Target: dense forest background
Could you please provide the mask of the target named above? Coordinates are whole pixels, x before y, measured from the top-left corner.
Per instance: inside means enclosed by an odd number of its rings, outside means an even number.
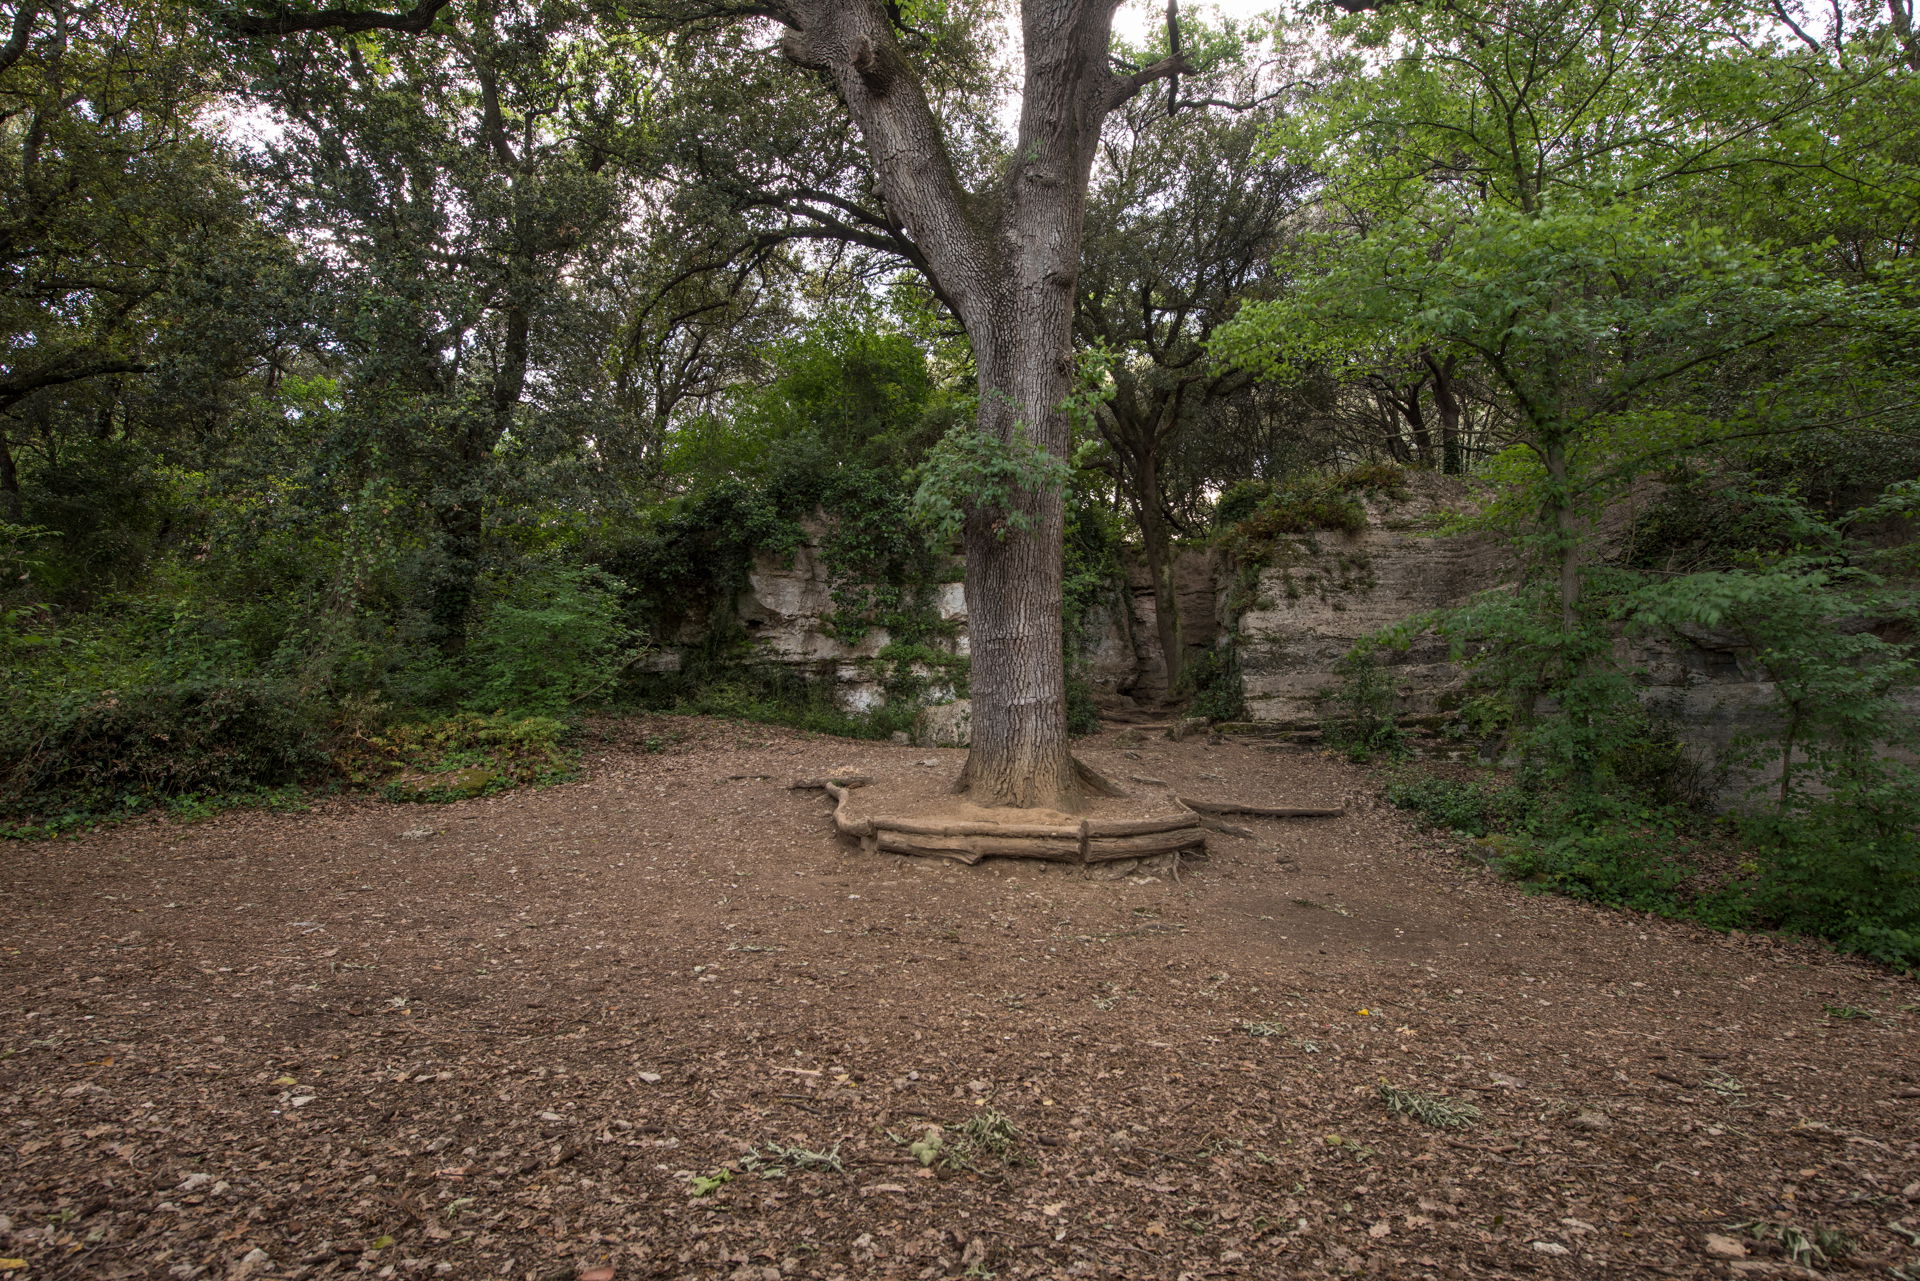
[[[953,573],[946,489],[974,395],[968,346],[870,179],[859,141],[824,81],[784,61],[758,25],[623,15],[591,5],[478,1],[443,10],[422,32],[280,33],[219,5],[20,0],[0,48],[0,655],[0,814],[25,836],[160,802],[189,813],[314,785],[460,777],[491,786],[565,775],[576,714],[637,706],[735,714],[878,737],[906,726],[929,665],[965,681],[927,588]],[[1249,562],[1275,537],[1354,521],[1354,492],[1423,469],[1471,477],[1480,496],[1458,520],[1506,539],[1518,585],[1380,638],[1383,648],[1436,629],[1474,660],[1473,727],[1520,782],[1403,777],[1399,796],[1486,840],[1509,870],[1577,892],[1728,923],[1811,929],[1892,961],[1920,960],[1920,786],[1894,749],[1915,733],[1895,696],[1914,682],[1920,446],[1920,38],[1907,0],[1805,11],[1783,0],[1473,0],[1351,14],[1312,7],[1246,26],[1188,13],[1180,32],[1193,73],[1157,82],[1112,115],[1094,180],[1077,305],[1079,446],[1067,464],[1069,613],[1084,613],[1136,564],[1153,582],[1169,667],[1180,662],[1171,568],[1179,548],[1212,543]],[[1699,814],[1670,733],[1640,709],[1621,635],[1670,627],[1741,628],[1779,690],[1778,780],[1736,821]],[[747,642],[727,609],[756,554],[788,551],[821,518],[841,635],[887,629],[898,698],[857,716],[814,687],[739,663]],[[906,45],[970,172],[1005,166],[1006,54],[991,5],[902,4]],[[1331,724],[1352,751],[1392,755],[1401,738],[1362,648]],[[1233,717],[1231,653],[1182,674],[1202,710]],[[1607,523],[1627,495],[1642,501],[1629,537]],[[1167,52],[1166,35],[1115,57],[1142,66]],[[1676,847],[1726,871],[1706,881]]]

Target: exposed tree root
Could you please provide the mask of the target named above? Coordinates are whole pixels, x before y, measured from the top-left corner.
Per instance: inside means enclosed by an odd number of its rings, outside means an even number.
[[[947,858],[971,865],[988,856],[1021,857],[1085,865],[1173,853],[1205,852],[1206,832],[1200,817],[1190,812],[1155,818],[1121,819],[1085,819],[1069,824],[947,820],[857,813],[851,802],[853,792],[869,780],[857,776],[844,779],[800,779],[791,784],[794,788],[819,787],[835,799],[834,824],[838,834],[861,842],[863,848],[885,852]]]
[[[1089,797],[1122,797],[1128,794],[1121,787],[1077,757],[1069,755],[1069,775],[1065,784],[1067,795],[1049,800],[1042,798],[1034,801],[1014,803],[1042,805],[1071,812],[1080,808],[1077,802]],[[974,756],[970,752],[952,786],[955,795],[968,795],[974,792]],[[994,804],[1002,802],[989,801],[983,803]]]
[[[1077,757],[1070,757],[1076,782],[1083,788],[1088,795],[1112,797],[1120,797],[1126,795],[1125,791],[1115,783]]]
[[[862,813],[851,803],[854,792],[873,781],[865,775],[796,779],[790,787],[824,789],[835,801],[833,820],[838,833],[873,851],[950,859],[971,865],[988,856],[1021,857],[1083,865],[1169,854],[1205,853],[1208,829],[1238,836],[1253,836],[1249,829],[1225,822],[1218,815],[1235,814],[1269,818],[1338,816],[1344,807],[1278,806],[1177,797],[1183,812],[1170,816],[1128,819],[1086,819],[1064,824],[972,819],[962,820]],[[1125,795],[1101,774],[1075,760],[1077,776],[1100,795]]]
[[[1304,817],[1328,817],[1345,815],[1344,807],[1284,806],[1268,806],[1241,802],[1208,800],[1182,796],[1178,798],[1181,804],[1199,813],[1210,815],[1240,815],[1271,818]]]

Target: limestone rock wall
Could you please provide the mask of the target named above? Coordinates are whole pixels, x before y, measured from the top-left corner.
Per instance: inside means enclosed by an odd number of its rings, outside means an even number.
[[[1485,536],[1437,533],[1443,511],[1471,497],[1462,481],[1415,473],[1406,499],[1367,499],[1368,526],[1358,534],[1324,532],[1287,539],[1257,572],[1223,566],[1221,590],[1238,654],[1249,717],[1276,729],[1312,733],[1323,717],[1323,699],[1340,681],[1334,665],[1362,638],[1428,610],[1459,604],[1474,593],[1507,585],[1511,573],[1505,550]],[[1699,772],[1697,783],[1724,808],[1740,806],[1780,776],[1778,756],[1751,764],[1734,764],[1752,743],[1776,736],[1781,726],[1776,687],[1744,638],[1734,632],[1701,628],[1679,634],[1620,638],[1615,658],[1641,674],[1643,706],[1673,728]],[[1465,696],[1464,673],[1444,645],[1428,636],[1404,653],[1379,656],[1403,718],[1437,720],[1456,709]],[[1625,517],[1616,512],[1618,529],[1602,523],[1602,536],[1623,537]],[[1904,699],[1920,719],[1920,691]]]
[[[1414,473],[1404,496],[1366,498],[1367,527],[1355,534],[1327,531],[1284,538],[1256,571],[1226,561],[1210,550],[1183,551],[1176,567],[1176,589],[1190,655],[1229,639],[1235,646],[1249,718],[1276,731],[1313,734],[1322,720],[1324,696],[1340,681],[1335,666],[1357,641],[1422,612],[1451,605],[1511,581],[1507,551],[1488,536],[1439,533],[1446,512],[1470,500],[1470,489],[1459,479]],[[1742,638],[1731,633],[1700,629],[1681,635],[1620,640],[1617,658],[1644,673],[1643,702],[1677,729],[1706,782],[1727,806],[1739,804],[1752,788],[1778,776],[1777,762],[1754,769],[1729,769],[1728,760],[1746,741],[1777,730],[1776,690]],[[835,605],[817,528],[790,558],[765,555],[756,562],[733,609],[751,640],[750,663],[780,666],[831,685],[836,701],[848,711],[869,711],[884,703],[891,664],[878,659],[893,638],[879,628],[848,644],[827,625]],[[1106,706],[1151,705],[1168,694],[1158,648],[1151,583],[1137,567],[1106,603],[1093,609],[1078,639],[1082,673]],[[1406,652],[1381,655],[1403,718],[1439,720],[1459,707],[1466,694],[1464,673],[1440,642],[1428,637]],[[933,606],[955,628],[950,651],[967,654],[966,604],[956,561],[953,579],[935,586]],[[967,708],[959,704],[928,718],[928,733],[944,743],[965,742]],[[948,703],[958,692],[922,668],[927,702]],[[1920,694],[1909,700],[1920,719]]]
[[[885,628],[872,628],[856,642],[843,641],[828,624],[835,608],[829,569],[821,554],[821,529],[812,528],[790,558],[762,552],[749,572],[747,586],[734,603],[735,613],[752,641],[749,663],[787,667],[811,679],[831,681],[836,702],[847,711],[868,712],[885,702],[886,665],[878,657],[893,640]],[[953,581],[934,585],[932,603],[940,618],[957,626],[950,652],[967,655],[966,608],[962,583]],[[932,702],[951,700],[955,691],[936,683],[927,693]],[[937,673],[922,669],[921,676],[937,680]]]
[[[836,702],[847,711],[867,712],[884,703],[887,667],[878,657],[894,639],[882,628],[874,628],[854,644],[839,639],[828,622],[834,610],[830,573],[820,551],[825,528],[810,525],[808,536],[791,556],[760,554],[749,573],[747,586],[734,603],[734,612],[752,641],[746,663],[786,667],[810,679],[830,681]],[[1109,601],[1092,609],[1077,639],[1082,674],[1099,696],[1127,696],[1139,686],[1143,663],[1159,664],[1154,652],[1151,592],[1116,590]],[[932,603],[941,619],[955,626],[951,653],[968,655],[967,611],[959,561],[951,565],[952,580],[935,585]],[[1203,555],[1189,569],[1191,598],[1207,629],[1201,634],[1210,642],[1216,601],[1209,559]],[[953,699],[955,690],[936,681],[925,696],[935,704]],[[934,679],[938,674],[922,670],[922,675]]]
[[[1503,554],[1490,539],[1471,535],[1437,535],[1445,510],[1467,499],[1466,485],[1455,478],[1414,473],[1406,498],[1367,497],[1367,526],[1357,534],[1326,530],[1282,539],[1259,570],[1222,566],[1222,610],[1230,615],[1249,718],[1292,728],[1318,724],[1322,698],[1337,682],[1334,666],[1360,639],[1424,611],[1456,603],[1478,591],[1501,585],[1506,571]],[[1462,676],[1442,645],[1427,639],[1405,654],[1385,657],[1404,714],[1433,713],[1450,708]]]

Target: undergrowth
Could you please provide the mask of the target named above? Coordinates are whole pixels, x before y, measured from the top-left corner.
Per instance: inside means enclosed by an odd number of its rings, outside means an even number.
[[[1773,930],[1816,937],[1902,970],[1920,968],[1920,902],[1915,869],[1920,860],[1914,835],[1859,807],[1830,804],[1798,816],[1769,813],[1714,817],[1680,803],[1611,796],[1579,796],[1549,787],[1530,786],[1489,768],[1477,778],[1444,777],[1421,768],[1403,766],[1388,780],[1386,799],[1474,842],[1476,855],[1509,879],[1568,896],[1724,929]]]

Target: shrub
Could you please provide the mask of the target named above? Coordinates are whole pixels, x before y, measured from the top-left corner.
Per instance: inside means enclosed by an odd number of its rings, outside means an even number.
[[[1229,641],[1196,657],[1181,674],[1180,689],[1193,695],[1188,711],[1193,715],[1216,721],[1241,721],[1247,718],[1243,684],[1238,664],[1236,647]]]
[[[1420,814],[1439,826],[1475,837],[1482,837],[1511,826],[1525,811],[1525,798],[1517,788],[1450,779],[1426,774],[1416,774],[1394,779],[1386,789],[1387,799],[1393,804]]]
[[[1913,771],[1890,761],[1872,763],[1823,799],[1808,801],[1800,811],[1760,813],[1743,821],[1742,832],[1758,852],[1761,871],[1754,893],[1755,907],[1768,922],[1787,929],[1827,936],[1883,962],[1909,968],[1920,967],[1920,783]]]
[[[1569,896],[1673,915],[1689,915],[1680,892],[1697,870],[1676,858],[1676,851],[1684,847],[1673,824],[1657,812],[1649,812],[1637,821],[1617,816],[1591,815],[1581,822],[1535,814],[1532,821],[1542,830],[1522,832],[1505,845],[1497,862],[1507,876],[1543,884]]]
[[[1099,732],[1100,724],[1091,686],[1081,674],[1069,670],[1065,683],[1067,731],[1073,735],[1087,735]]]
[[[1323,732],[1328,744],[1341,749],[1358,762],[1378,754],[1395,755],[1404,752],[1407,743],[1396,717],[1399,700],[1396,690],[1382,669],[1375,647],[1363,643],[1354,647],[1334,665],[1339,682],[1323,699]]]
[[[1363,492],[1375,493],[1394,498],[1405,498],[1408,492],[1407,475],[1404,469],[1394,464],[1373,463],[1365,464],[1334,474],[1330,479],[1335,486],[1350,493]]]
[[[309,780],[323,773],[327,764],[320,729],[289,688],[269,681],[213,679],[104,691],[46,701],[34,709],[21,709],[0,734],[0,810],[23,814],[52,810],[120,810],[191,794],[243,792]]]
[[[1368,492],[1403,499],[1408,492],[1405,470],[1390,464],[1366,464],[1340,472],[1299,476],[1281,483],[1263,479],[1241,480],[1225,488],[1215,506],[1212,522],[1221,531],[1258,517],[1258,527],[1269,535],[1332,529],[1355,533],[1366,527],[1365,512],[1351,496]]]
[[[572,732],[566,724],[552,717],[463,713],[440,719],[397,723],[373,732],[354,732],[336,758],[340,771],[353,783],[379,786],[391,800],[449,800],[519,784],[561,782],[574,776],[576,757],[566,746]]]
[[[1216,504],[1213,514],[1213,522],[1216,529],[1225,529],[1249,517],[1274,494],[1274,483],[1268,480],[1248,479],[1235,482],[1224,490]]]
[[[884,739],[897,732],[910,732],[920,707],[917,702],[889,702],[866,712],[848,711],[835,701],[833,683],[828,680],[811,681],[782,667],[742,667],[728,669],[702,680],[696,676],[680,683],[672,698],[664,700],[664,705],[679,714],[723,716],[850,738]]]
[[[623,583],[593,567],[552,567],[519,577],[489,604],[471,637],[465,659],[467,688],[462,701],[471,709],[556,712],[613,687],[636,654],[636,632],[621,620]]]

